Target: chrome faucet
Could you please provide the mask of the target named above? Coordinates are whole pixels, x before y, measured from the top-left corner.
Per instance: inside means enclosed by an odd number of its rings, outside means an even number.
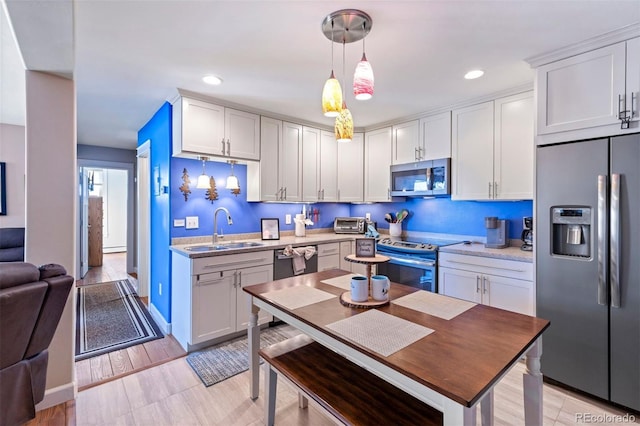
[[[226,208],[222,207],[218,207],[214,212],[214,223],[213,244],[217,243],[218,236],[217,229],[217,215],[219,211],[224,211],[227,219],[228,225],[232,225],[233,223],[232,219],[229,212]]]

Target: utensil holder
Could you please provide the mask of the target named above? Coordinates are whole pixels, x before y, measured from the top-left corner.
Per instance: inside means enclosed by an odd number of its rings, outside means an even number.
[[[391,237],[400,237],[402,233],[402,230],[401,223],[390,223],[389,226],[389,233]]]

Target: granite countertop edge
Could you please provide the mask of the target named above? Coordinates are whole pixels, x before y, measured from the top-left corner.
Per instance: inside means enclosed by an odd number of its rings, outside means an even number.
[[[464,244],[462,243],[453,245],[441,247],[439,252],[492,258],[517,261],[522,262],[533,263],[533,253],[530,251],[524,251],[520,249],[520,246],[511,246],[503,249],[489,248],[484,247],[484,244],[478,243]]]

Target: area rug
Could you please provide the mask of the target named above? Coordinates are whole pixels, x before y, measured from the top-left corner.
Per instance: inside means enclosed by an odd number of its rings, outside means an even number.
[[[204,384],[207,387],[243,372],[249,369],[248,338],[245,336],[189,354],[186,359],[188,363]],[[260,332],[260,344],[261,348],[283,341],[300,333],[296,329],[286,324],[265,329]]]
[[[163,337],[162,333],[138,296],[129,280],[120,280],[111,282],[78,287],[76,335],[76,361],[115,351]]]

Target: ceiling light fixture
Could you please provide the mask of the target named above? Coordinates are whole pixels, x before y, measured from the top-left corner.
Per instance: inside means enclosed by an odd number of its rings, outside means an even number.
[[[226,188],[232,190],[236,190],[240,189],[239,184],[238,178],[233,174],[233,166],[238,162],[235,160],[228,160],[227,162],[232,165],[231,166],[231,170],[230,175],[227,179],[226,182]]]
[[[337,142],[351,142],[353,135],[353,120],[352,115],[348,109],[346,103],[344,99],[344,92],[343,97],[342,109],[335,121],[334,130]],[[345,78],[345,43],[343,40],[343,82]]]
[[[219,77],[212,75],[206,75],[208,76],[204,76],[202,80],[206,83],[212,85],[221,85],[223,80]]]
[[[322,102],[323,114],[327,117],[337,117],[341,110],[343,100],[342,95],[342,90],[339,81],[335,78],[333,62],[334,58],[333,47],[333,30],[331,32],[331,37],[332,45],[331,43],[332,67],[330,77],[325,83],[322,95]],[[331,26],[332,30],[334,24],[331,20]]]
[[[464,78],[469,80],[471,79],[475,79],[481,77],[484,73],[484,71],[477,69],[476,70],[472,70],[466,73],[464,77]]]
[[[205,169],[205,163],[208,159],[208,157],[204,156],[199,157],[202,161],[203,168],[202,173],[198,178],[196,186],[196,188],[201,189],[208,189],[209,187],[209,176],[206,174]]]
[[[365,37],[363,37],[363,52],[361,60],[357,65],[354,73],[353,84],[353,90],[356,100],[368,100],[373,96],[374,88],[374,74],[371,65],[367,60],[365,52]],[[366,20],[363,24],[363,33],[366,29]]]
[[[343,45],[343,86],[346,82],[345,71],[345,44],[361,40],[370,32],[372,25],[372,21],[369,15],[362,11],[354,9],[343,9],[330,14],[322,21],[322,30],[324,34],[332,43],[332,72],[330,80],[334,78],[333,69],[333,43],[341,42]],[[353,118],[349,110],[347,109],[344,90],[343,89],[340,104],[341,108],[337,108],[337,113],[327,114],[328,108],[325,107],[325,90],[323,92],[323,111],[326,116],[332,116],[336,117],[335,128],[336,139],[341,142],[347,142],[351,141],[353,134]],[[373,77],[371,71],[371,91],[370,96],[373,92]],[[354,76],[354,94],[358,95],[355,84],[355,73]],[[363,59],[366,63],[366,57],[364,54],[364,43],[363,45]],[[327,89],[328,80],[325,84],[325,89]],[[334,98],[334,102],[338,97]]]

